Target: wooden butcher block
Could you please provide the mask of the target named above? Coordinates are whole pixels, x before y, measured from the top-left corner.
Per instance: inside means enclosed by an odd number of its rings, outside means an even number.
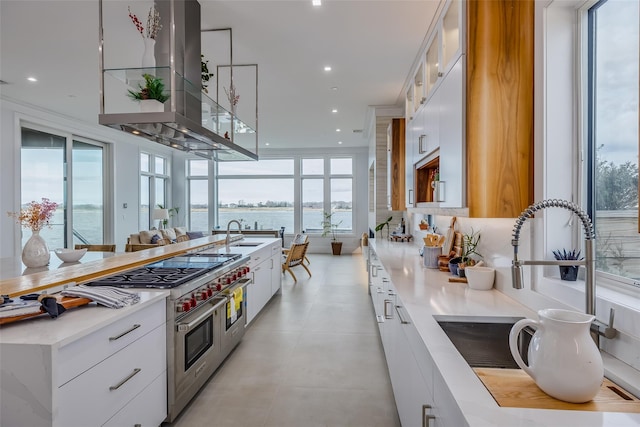
[[[65,297],[58,298],[58,303],[68,309],[88,304],[93,301],[87,298],[75,297]],[[7,317],[0,318],[0,325],[16,322],[17,321],[31,318],[45,314],[45,310],[41,310],[40,312]]]
[[[520,369],[483,368],[473,368],[477,375],[501,407],[514,407],[525,408],[613,412],[640,413],[640,400],[622,388],[605,378],[600,391],[592,401],[579,404],[566,402],[553,398],[539,389],[531,377]]]

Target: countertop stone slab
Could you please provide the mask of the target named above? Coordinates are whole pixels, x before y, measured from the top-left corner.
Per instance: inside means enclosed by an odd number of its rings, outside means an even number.
[[[450,341],[433,316],[438,315],[482,316],[519,316],[537,319],[536,312],[517,302],[495,289],[488,291],[471,290],[465,283],[453,283],[448,281],[449,273],[423,267],[417,245],[392,242],[379,239],[369,239],[369,245],[376,253],[394,285],[407,313],[410,317],[464,416],[471,427],[519,426],[536,427],[586,426],[635,427],[640,426],[640,414],[601,412],[551,410],[500,407]]]

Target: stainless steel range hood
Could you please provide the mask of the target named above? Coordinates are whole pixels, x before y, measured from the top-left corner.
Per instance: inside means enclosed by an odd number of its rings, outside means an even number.
[[[136,37],[135,28],[130,28],[131,37],[126,38],[116,29],[104,23],[115,16],[127,16],[126,2],[100,0],[100,71],[101,75],[99,124],[133,134],[164,145],[209,159],[219,161],[258,160],[257,131],[223,108],[201,91],[201,57],[200,4],[195,0],[156,0],[153,4],[160,15],[162,27],[155,40],[155,52],[156,66],[151,68],[125,68],[121,66],[131,64],[131,52],[138,49],[129,39]],[[136,90],[143,80],[143,74],[150,74],[162,79],[170,98],[163,104],[159,104],[160,112],[141,112],[139,105],[127,98],[127,90]],[[123,51],[127,54],[114,55],[113,51]],[[151,7],[152,2],[144,2]],[[110,44],[110,38],[116,41]],[[127,59],[120,58],[128,55]]]

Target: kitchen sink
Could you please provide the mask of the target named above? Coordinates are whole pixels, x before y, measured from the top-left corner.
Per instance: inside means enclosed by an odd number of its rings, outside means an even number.
[[[232,246],[247,247],[255,247],[260,245],[263,243],[253,242],[236,242],[238,243],[233,243]]]
[[[520,369],[511,355],[509,345],[509,334],[513,325],[522,318],[518,317],[478,316],[434,316],[435,319],[468,364],[472,367]],[[535,330],[526,327],[520,335],[519,340],[520,354],[525,362],[528,363],[527,356],[528,345]]]

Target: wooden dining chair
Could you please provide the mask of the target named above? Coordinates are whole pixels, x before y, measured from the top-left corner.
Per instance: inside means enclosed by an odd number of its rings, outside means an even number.
[[[115,252],[116,250],[116,245],[114,244],[108,245],[110,244],[104,245],[96,245],[88,244],[90,245],[80,244],[76,244],[74,248],[77,250],[78,249],[82,249],[86,248],[88,250],[86,251],[95,252],[93,251],[102,252]]]
[[[294,236],[294,237],[292,241],[292,245],[295,244],[299,244],[308,242],[308,235],[299,233]],[[290,249],[291,248],[283,248],[282,250],[283,256],[285,256],[286,257]],[[305,253],[304,260],[307,264],[307,265],[310,264],[310,260],[308,258]]]
[[[309,269],[304,263],[304,261],[309,242],[297,244],[296,243],[292,244],[287,253],[286,258],[282,264],[282,272],[288,271],[291,276],[295,282],[297,282],[297,278],[291,269],[296,266],[302,266],[306,270],[311,278],[312,275]]]

